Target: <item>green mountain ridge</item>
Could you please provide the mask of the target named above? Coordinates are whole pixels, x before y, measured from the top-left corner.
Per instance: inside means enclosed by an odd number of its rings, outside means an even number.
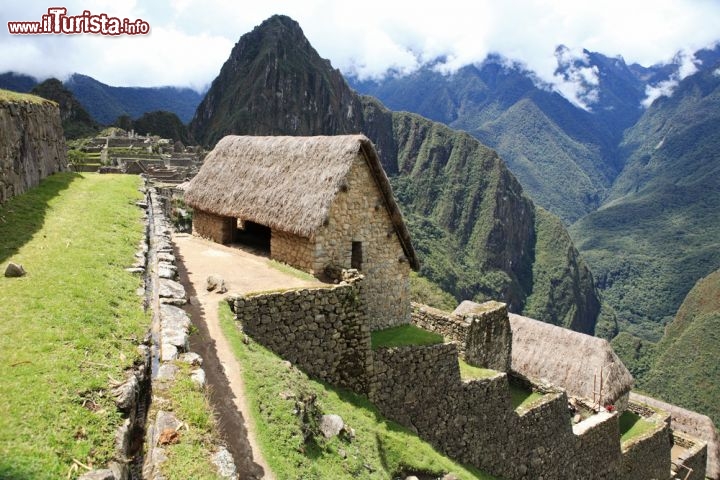
[[[95,134],[100,130],[99,126],[70,91],[63,86],[62,82],[54,78],[50,78],[34,86],[30,93],[54,101],[59,104],[60,115],[64,132],[66,138],[72,139]]]
[[[720,364],[717,360],[720,356],[720,270],[717,270],[696,283],[683,302],[674,319],[668,326],[662,339],[657,345],[657,356],[648,374],[643,378],[640,387],[651,394],[684,407],[704,413],[711,417],[716,425],[720,425],[720,396],[718,392],[717,380],[720,376]]]
[[[75,97],[94,119],[104,125],[110,125],[120,116],[126,115],[136,119],[146,113],[157,111],[168,111],[174,113],[184,122],[189,122],[203,95],[189,88],[173,87],[118,87],[107,85],[89,76],[75,73],[64,82],[64,87],[71,91]],[[37,80],[30,76],[12,72],[0,73],[0,88],[27,93],[38,84]]]
[[[469,135],[410,113],[392,112],[372,97],[361,97],[351,90],[339,72],[317,54],[296,22],[284,16],[273,16],[240,39],[201,103],[190,126],[191,132],[199,142],[209,147],[226,134],[273,134],[302,135],[364,133],[374,142],[392,183],[421,257],[422,273],[458,298],[501,299],[514,311],[523,312],[526,305],[534,305],[537,312],[553,316],[540,319],[593,333],[599,309],[599,304],[589,271],[577,254],[568,235],[562,236],[546,250],[538,251],[539,228],[562,228],[560,222],[536,222],[536,209],[497,154]],[[561,275],[574,270],[580,271],[567,289]],[[550,300],[557,308],[542,309]],[[561,264],[541,267],[542,262]]]
[[[626,167],[614,183],[608,203],[572,226],[570,230],[576,243],[595,274],[597,286],[604,292],[604,298],[619,314],[621,328],[647,340],[658,341],[662,333],[662,326],[670,321],[687,293],[695,282],[720,266],[720,223],[717,213],[720,209],[720,78],[708,70],[687,78],[681,83],[672,97],[658,99],[645,113],[635,126],[627,131],[622,147],[627,158]]]
[[[486,145],[496,149],[535,202],[560,217],[568,224],[593,211],[601,204],[622,167],[617,161],[617,147],[624,128],[633,124],[641,114],[639,103],[644,94],[644,86],[621,60],[586,51],[587,61],[604,67],[597,87],[599,100],[592,113],[582,110],[557,93],[543,87],[534,74],[496,55],[490,55],[482,64],[466,66],[449,75],[438,73],[432,64],[406,76],[388,77],[381,81],[352,81],[352,85],[363,93],[374,95],[391,108],[411,111],[470,133]],[[562,65],[557,68],[559,73],[573,65]]]

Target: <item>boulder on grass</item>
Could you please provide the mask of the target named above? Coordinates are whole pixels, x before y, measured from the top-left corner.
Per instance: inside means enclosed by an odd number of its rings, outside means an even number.
[[[4,274],[6,278],[7,277],[23,277],[26,273],[22,265],[11,262],[7,266]]]

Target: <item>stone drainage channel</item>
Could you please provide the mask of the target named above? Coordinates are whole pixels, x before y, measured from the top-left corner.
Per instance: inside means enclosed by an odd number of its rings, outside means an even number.
[[[200,386],[205,387],[205,372],[201,367],[203,360],[198,354],[189,351],[189,339],[190,319],[181,306],[188,303],[184,287],[175,280],[177,273],[171,238],[171,227],[162,208],[162,200],[154,188],[147,187],[145,201],[137,202],[138,206],[146,210],[146,228],[145,237],[138,250],[135,263],[126,270],[143,275],[144,285],[138,292],[144,299],[145,307],[150,309],[152,316],[150,331],[138,348],[142,360],[126,373],[124,382],[111,386],[117,408],[124,414],[125,420],[115,434],[116,456],[105,468],[91,471],[80,476],[78,480],[121,480],[162,479],[161,466],[168,458],[160,437],[182,428],[186,424],[172,412],[160,408],[168,401],[162,397],[176,380],[179,370],[176,361],[191,365],[191,379]],[[233,457],[220,439],[214,439],[215,447],[211,460],[221,478],[238,479],[238,474]]]

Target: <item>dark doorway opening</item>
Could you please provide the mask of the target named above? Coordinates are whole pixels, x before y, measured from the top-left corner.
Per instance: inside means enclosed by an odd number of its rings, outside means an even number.
[[[358,241],[352,241],[351,258],[351,268],[361,270],[363,261],[362,242]]]
[[[247,220],[238,220],[234,241],[245,246],[251,247],[263,254],[270,254],[271,231],[270,227]]]

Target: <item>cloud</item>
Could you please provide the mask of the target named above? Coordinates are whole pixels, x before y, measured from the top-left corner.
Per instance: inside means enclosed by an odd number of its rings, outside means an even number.
[[[697,72],[700,61],[695,58],[693,53],[685,51],[680,51],[672,61],[678,66],[677,70],[667,79],[656,84],[647,86],[645,91],[646,97],[641,103],[643,107],[648,108],[656,99],[664,96],[671,97],[675,89],[683,79]]]
[[[561,46],[556,49],[555,54],[558,66],[553,77],[552,87],[572,103],[586,110],[591,110],[593,104],[599,100],[599,71],[597,66],[590,65],[590,59],[584,51],[574,51],[565,46]]]
[[[563,0],[445,0],[441,2],[365,0],[360,8],[349,9],[344,3],[327,0],[285,0],[229,2],[222,0],[161,0],[151,2],[104,0],[92,3],[92,11],[142,19],[151,23],[151,35],[138,38],[111,38],[86,35],[71,38],[59,36],[22,37],[0,34],[0,70],[18,70],[39,75],[64,75],[75,71],[88,74],[112,85],[205,85],[213,80],[237,39],[273,14],[286,14],[298,21],[315,49],[344,73],[369,78],[408,73],[429,62],[444,59],[438,68],[449,73],[464,65],[483,61],[489,53],[497,53],[523,66],[578,104],[591,109],[597,72],[581,60],[582,47],[648,66],[671,58],[678,50],[695,51],[718,39],[717,26],[720,21],[720,3],[715,0],[606,0],[602,2],[582,2]],[[0,11],[0,26],[9,21],[39,19],[48,6],[38,0],[20,2],[11,2]],[[555,48],[566,44],[573,57],[570,69],[558,75]],[[81,12],[88,4],[87,0],[67,0],[64,4],[70,12]]]

